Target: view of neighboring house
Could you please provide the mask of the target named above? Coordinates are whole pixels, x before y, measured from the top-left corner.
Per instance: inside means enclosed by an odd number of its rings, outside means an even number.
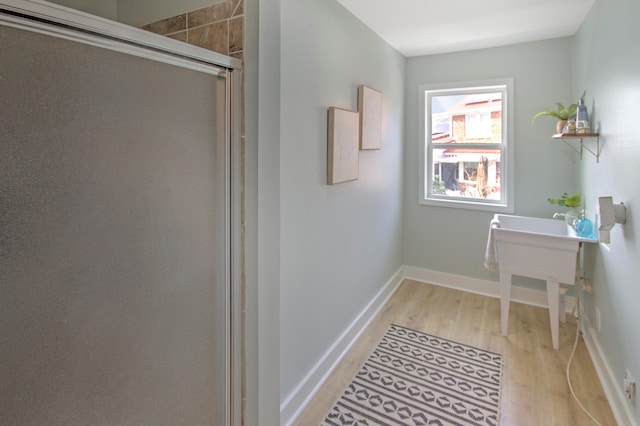
[[[501,149],[494,144],[502,144],[502,102],[501,93],[484,93],[480,94],[436,96],[432,97],[432,143],[434,147],[432,156],[433,176],[433,193],[457,197],[468,197],[490,199],[500,199],[500,179]],[[478,144],[486,144],[491,146],[478,146]]]

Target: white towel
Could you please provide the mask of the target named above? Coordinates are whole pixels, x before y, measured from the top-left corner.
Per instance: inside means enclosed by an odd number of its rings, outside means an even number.
[[[485,254],[485,258],[484,265],[486,269],[493,272],[497,271],[498,260],[496,254],[494,234],[494,229],[500,227],[500,223],[498,219],[493,218],[490,223],[486,249]]]

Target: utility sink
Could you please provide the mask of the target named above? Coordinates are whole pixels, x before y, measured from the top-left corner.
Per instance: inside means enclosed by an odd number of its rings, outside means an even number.
[[[567,224],[565,220],[529,217],[500,214],[497,214],[493,217],[500,222],[500,229],[526,235],[521,235],[525,238],[531,235],[537,235],[558,238],[562,240],[576,240],[580,242],[585,242],[598,243],[597,239],[578,236],[574,228]]]
[[[545,280],[547,285],[547,294],[551,326],[553,348],[558,349],[559,320],[564,320],[564,306],[560,307],[560,287],[560,283],[571,285],[575,285],[578,252],[582,243],[598,243],[597,239],[577,236],[576,231],[563,220],[496,214],[492,220],[490,238],[494,239],[496,260],[500,277],[502,334],[507,336],[509,307],[512,275],[516,275]]]

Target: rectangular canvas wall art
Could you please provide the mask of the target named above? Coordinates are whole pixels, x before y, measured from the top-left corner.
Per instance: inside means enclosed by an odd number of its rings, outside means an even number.
[[[358,106],[360,117],[360,150],[381,149],[381,128],[382,106],[382,93],[364,85],[358,86]]]
[[[330,107],[328,113],[328,131],[327,184],[331,185],[339,183],[358,179],[358,166],[359,152],[358,148],[359,138],[359,113],[334,107]]]

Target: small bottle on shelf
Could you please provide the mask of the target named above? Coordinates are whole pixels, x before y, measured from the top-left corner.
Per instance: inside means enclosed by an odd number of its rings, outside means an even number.
[[[584,98],[581,97],[578,104],[576,116],[575,128],[576,133],[590,133],[590,128],[588,114],[586,106],[584,102]]]

